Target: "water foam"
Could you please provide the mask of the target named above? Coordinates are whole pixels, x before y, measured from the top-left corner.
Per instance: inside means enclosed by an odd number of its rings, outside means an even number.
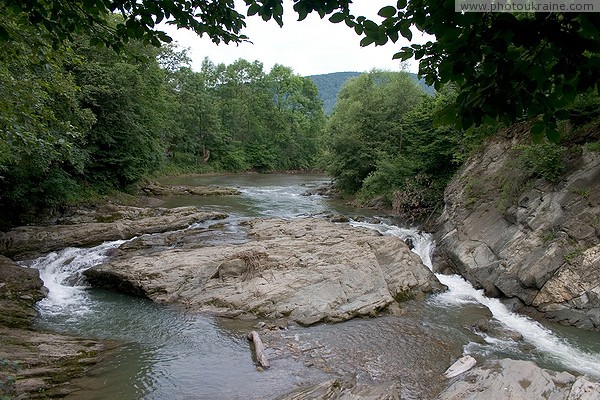
[[[575,371],[596,377],[600,377],[600,354],[583,352],[556,335],[550,330],[530,318],[510,311],[499,299],[486,297],[481,290],[477,290],[463,278],[457,275],[451,275],[435,274],[439,281],[449,288],[446,292],[437,295],[432,300],[446,306],[456,306],[467,303],[478,303],[488,308],[492,314],[493,318],[508,328],[521,334],[524,339],[550,358]],[[426,266],[432,269],[432,263],[431,259],[435,246],[431,235],[411,229],[401,228],[383,223],[375,224],[360,222],[350,222],[354,226],[360,226],[376,230],[385,235],[400,237],[403,241],[409,237],[414,247],[412,251],[419,255]],[[487,342],[494,345],[494,338],[487,338]],[[503,342],[498,347],[502,347],[507,344]]]
[[[52,252],[46,255],[25,263],[26,266],[38,269],[45,286],[50,291],[44,299],[37,303],[38,310],[44,315],[69,314],[75,316],[90,312],[91,302],[86,292],[87,285],[82,274],[84,270],[101,263],[106,257],[107,251],[125,242],[125,240],[106,242],[93,248],[77,248],[69,247],[56,252]]]

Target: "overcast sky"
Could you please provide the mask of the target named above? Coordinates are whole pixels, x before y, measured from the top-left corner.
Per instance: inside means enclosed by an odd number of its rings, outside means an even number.
[[[256,16],[246,18],[247,27],[244,32],[254,44],[244,43],[237,45],[213,44],[207,37],[201,38],[189,31],[178,30],[173,27],[161,27],[183,47],[189,47],[192,60],[192,68],[198,71],[203,58],[208,57],[212,62],[229,64],[239,58],[251,61],[257,60],[262,62],[267,72],[276,63],[291,67],[295,73],[305,76],[335,72],[352,71],[364,72],[376,68],[396,71],[400,70],[400,60],[392,60],[392,55],[409,42],[402,38],[395,44],[391,42],[384,46],[370,46],[361,48],[359,44],[360,37],[343,23],[333,24],[326,19],[322,20],[314,13],[301,22],[296,21],[298,16],[293,10],[291,0],[285,0],[284,25],[281,29],[273,20],[266,22]],[[383,6],[396,3],[390,0],[356,0],[351,6],[352,15],[364,15],[377,21],[377,11]],[[423,43],[423,39],[418,32],[413,40]],[[417,69],[416,64],[412,63],[408,69],[414,73]],[[246,9],[242,3],[242,8],[237,9],[244,15]]]

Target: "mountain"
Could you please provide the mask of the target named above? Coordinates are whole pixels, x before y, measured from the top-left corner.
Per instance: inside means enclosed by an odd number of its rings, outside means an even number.
[[[333,111],[337,102],[337,97],[341,88],[347,80],[362,74],[361,72],[335,72],[337,73],[332,73],[308,76],[316,85],[319,91],[320,97],[322,98],[324,111],[326,115],[330,115]],[[435,91],[432,87],[426,85],[423,80],[419,80],[416,74],[412,73],[409,73],[421,86],[425,92],[430,95],[434,95]]]

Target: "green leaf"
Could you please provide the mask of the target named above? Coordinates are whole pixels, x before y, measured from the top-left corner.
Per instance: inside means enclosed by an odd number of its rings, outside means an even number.
[[[362,39],[361,38],[360,45],[361,47],[365,47],[371,44],[376,40],[370,37],[366,37]]]
[[[414,53],[412,49],[407,47],[406,47],[401,50],[401,51],[394,54],[392,58],[395,59],[401,59],[401,61],[405,61],[413,57]]]
[[[402,26],[400,30],[400,34],[408,40],[412,40],[412,34],[411,30],[407,27]]]
[[[558,143],[560,140],[560,134],[556,128],[555,126],[548,126],[546,130],[546,136],[549,141],[553,143]]]
[[[531,138],[533,143],[539,143],[543,140],[544,136],[544,132],[546,128],[545,124],[541,121],[538,121],[532,125],[530,129]]]
[[[365,20],[363,24],[365,31],[369,32],[367,34],[374,32],[378,32],[379,28],[379,26],[374,22],[370,20]]]
[[[247,14],[248,16],[252,16],[257,14],[261,9],[261,7],[259,4],[253,3],[248,9]]]
[[[4,27],[0,26],[0,40],[9,40],[10,38],[10,36],[8,32]]]
[[[329,19],[330,22],[334,23],[338,23],[344,21],[345,17],[344,13],[340,12],[333,14]]]
[[[407,0],[398,0],[397,3],[396,7],[400,10],[406,8],[407,4]]]
[[[379,10],[378,15],[382,17],[387,18],[393,17],[396,13],[396,8],[392,6],[385,6]]]

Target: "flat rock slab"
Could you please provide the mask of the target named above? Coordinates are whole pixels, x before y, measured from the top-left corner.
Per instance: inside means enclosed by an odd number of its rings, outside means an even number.
[[[272,219],[259,219],[246,223],[251,242],[246,243],[187,249],[172,249],[148,255],[128,255],[126,251],[109,262],[86,271],[87,279],[94,285],[136,294],[161,302],[183,304],[191,308],[227,316],[253,316],[271,318],[285,318],[307,325],[323,321],[339,322],[358,316],[371,316],[396,301],[422,296],[436,290],[442,290],[442,285],[416,254],[412,253],[401,239],[381,236],[378,232],[314,218],[292,220]]]
[[[584,376],[577,377],[567,372],[557,372],[541,368],[529,361],[506,359],[486,361],[481,367],[477,367],[459,376],[438,396],[438,400],[456,400],[479,399],[494,400],[517,399],[588,400],[600,398],[600,384]]]
[[[145,186],[141,189],[142,193],[152,196],[192,195],[195,196],[224,196],[239,195],[242,193],[237,189],[229,187],[209,186],[198,186],[176,185],[169,186],[167,185],[161,185],[156,183],[152,183]]]
[[[89,246],[112,240],[128,239],[141,234],[165,232],[187,228],[192,224],[208,220],[226,218],[227,214],[212,212],[203,212],[195,207],[180,207],[171,209],[163,208],[146,208],[115,206],[110,206],[96,212],[90,217],[83,219],[88,222],[81,222],[43,226],[22,226],[4,233],[0,231],[0,254],[15,258],[27,258],[68,247],[78,247]]]

